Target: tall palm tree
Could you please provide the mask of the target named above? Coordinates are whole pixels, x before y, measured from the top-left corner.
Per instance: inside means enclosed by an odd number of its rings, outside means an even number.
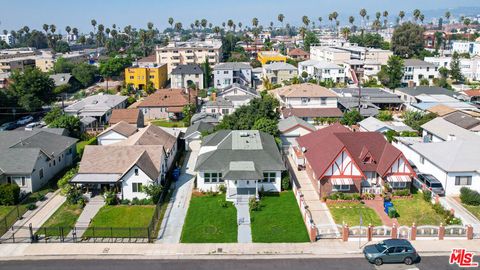
[[[252,23],[253,27],[257,28],[256,27],[258,26],[259,22],[258,17],[257,19],[256,17],[252,19]]]
[[[200,20],[196,19],[198,20],[195,20],[194,24],[197,29],[200,27]]]
[[[302,19],[302,21],[306,28],[308,28],[308,27],[310,23],[310,18],[309,20],[308,16],[303,16]]]
[[[240,28],[240,32],[243,25],[242,22],[240,22],[239,21],[238,26]]]
[[[321,24],[323,20],[323,18],[322,17],[318,17],[319,25],[320,30],[321,28]]]
[[[94,19],[92,19],[91,22],[92,28],[93,26],[93,30],[95,33],[96,29],[97,21]]]
[[[354,16],[349,16],[349,24],[350,22],[352,29],[354,24],[355,19]]]
[[[451,14],[448,10],[445,14],[445,18],[449,21],[449,20],[451,16]]]
[[[384,21],[384,27],[387,28],[388,19],[389,13],[386,9],[383,13]]]
[[[337,32],[338,35],[338,29],[339,21],[337,21],[338,15],[339,15],[338,12],[334,11],[332,13],[332,17],[335,22],[336,26],[336,27],[335,31]]]
[[[379,20],[381,16],[381,12],[376,12],[375,14],[376,20]]]
[[[147,29],[151,31],[152,29],[153,31],[154,26],[155,25],[151,22],[148,22],[147,25]]]
[[[403,10],[399,12],[399,17],[402,24],[403,22],[403,18],[405,17],[405,13]]]
[[[174,27],[177,32],[180,33],[183,27],[182,23],[181,22],[177,22],[176,24],[175,22],[175,27]]]
[[[65,31],[68,33],[66,34],[70,34],[71,30],[71,27],[67,25],[65,28]]]
[[[174,20],[171,16],[169,19],[168,17],[168,24],[169,24],[171,28],[173,28]]]
[[[47,34],[49,29],[49,25],[48,24],[44,24],[43,23],[42,28],[45,32]]]
[[[72,30],[73,35],[77,36],[78,34],[78,28],[74,27]]]
[[[229,27],[230,31],[231,31],[234,24],[233,20],[231,19],[230,18],[227,22],[227,26]]]
[[[302,38],[302,41],[304,41],[307,30],[306,27],[302,26],[301,28],[300,26],[299,32]]]
[[[208,24],[210,30],[211,28],[212,30],[213,24],[211,22]]]
[[[421,11],[419,9],[415,9],[413,12],[413,14],[415,22],[417,22],[421,14]]]
[[[348,37],[351,32],[349,28],[347,27],[343,27],[341,31],[345,39],[348,39]]]
[[[50,25],[50,30],[53,35],[56,31],[56,26],[53,24]]]
[[[207,26],[208,22],[207,19],[202,19],[200,23],[201,25],[204,29],[205,30]]]
[[[367,13],[366,9],[362,8],[360,11],[360,13],[359,13],[362,18],[362,26],[364,30],[365,27],[365,18],[367,15]]]
[[[425,15],[424,14],[420,14],[419,18],[422,24],[423,24],[425,17]]]
[[[277,17],[278,21],[281,23],[282,27],[283,30],[283,23],[285,18],[284,14],[279,14]]]
[[[272,20],[270,23],[270,28],[269,26],[270,31],[273,31],[273,28],[274,24]]]
[[[226,24],[225,22],[222,22],[222,26],[225,30]]]

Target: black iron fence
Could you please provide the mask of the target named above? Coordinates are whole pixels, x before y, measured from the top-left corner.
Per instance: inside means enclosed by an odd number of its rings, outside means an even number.
[[[25,209],[20,209],[18,205],[17,205],[13,207],[11,211],[6,214],[1,220],[0,218],[0,237],[2,237],[11,227],[17,220],[21,219],[25,211]]]

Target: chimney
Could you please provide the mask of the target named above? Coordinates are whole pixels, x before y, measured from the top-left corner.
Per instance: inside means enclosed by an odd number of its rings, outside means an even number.
[[[456,136],[453,134],[449,134],[447,138],[447,141],[452,141],[456,140]]]

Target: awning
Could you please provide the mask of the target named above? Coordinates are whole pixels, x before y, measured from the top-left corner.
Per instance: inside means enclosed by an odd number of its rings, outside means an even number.
[[[331,181],[333,185],[352,185],[354,184],[353,179],[349,178],[332,178]]]
[[[411,182],[411,177],[407,175],[392,175],[387,177],[388,182]]]

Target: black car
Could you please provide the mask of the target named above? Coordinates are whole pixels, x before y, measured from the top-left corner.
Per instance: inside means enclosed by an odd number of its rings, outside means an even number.
[[[2,124],[0,127],[0,131],[4,131],[11,130],[15,129],[17,126],[18,125],[14,122],[9,122]]]
[[[425,188],[440,196],[443,196],[445,193],[444,189],[440,181],[432,175],[430,174],[417,174],[418,179],[424,184],[425,184]]]

